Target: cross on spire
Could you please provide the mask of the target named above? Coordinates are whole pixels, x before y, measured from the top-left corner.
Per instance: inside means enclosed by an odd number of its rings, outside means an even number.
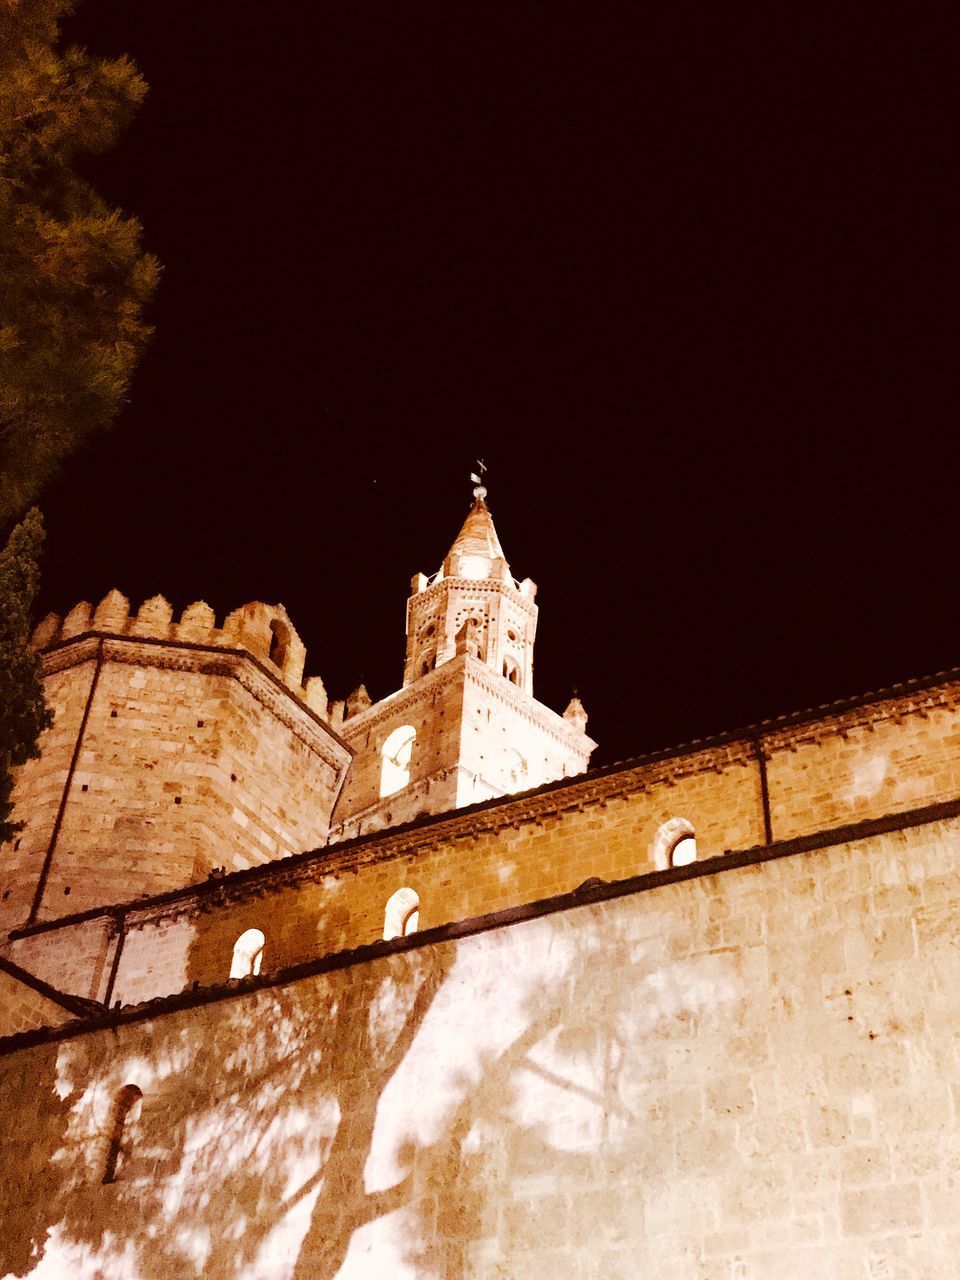
[[[488,468],[482,459],[476,459],[476,472],[472,472],[470,477],[474,484],[473,494],[475,499],[482,499],[486,497],[487,490],[483,482],[484,474]]]

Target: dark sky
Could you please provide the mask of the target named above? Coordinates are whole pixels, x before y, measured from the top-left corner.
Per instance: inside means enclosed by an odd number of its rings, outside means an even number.
[[[285,603],[332,695],[343,696],[362,677],[376,698],[396,688],[402,672],[404,603],[411,573],[436,570],[470,503],[469,473],[477,453],[489,463],[489,499],[512,570],[539,582],[538,696],[561,710],[576,685],[608,761],[960,662],[957,503],[958,218],[953,37],[880,5],[771,11],[748,21],[726,6],[207,5],[170,0],[85,0],[70,31],[95,51],[132,54],[152,87],[146,107],[115,153],[92,169],[100,190],[143,222],[146,242],[164,262],[154,341],[117,428],[91,445],[44,498],[49,536],[42,607],[62,610],[117,585],[136,602],[160,590],[179,608],[202,597],[222,613],[254,598]]]

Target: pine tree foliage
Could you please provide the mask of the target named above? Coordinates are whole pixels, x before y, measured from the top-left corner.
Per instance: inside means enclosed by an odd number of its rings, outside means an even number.
[[[10,839],[23,825],[9,821],[11,813],[12,769],[37,755],[37,740],[52,718],[44,703],[38,657],[27,648],[30,635],[30,615],[39,584],[38,562],[44,535],[41,515],[34,507],[13,530],[5,548],[0,553],[0,844]]]
[[[159,276],[156,259],[142,251],[140,224],[108,206],[73,165],[110,148],[145,96],[146,85],[128,58],[99,59],[76,47],[59,48],[59,23],[71,12],[76,0],[0,0],[0,526],[19,514],[66,457],[93,432],[110,424],[125,399],[133,369],[150,332],[141,317]]]

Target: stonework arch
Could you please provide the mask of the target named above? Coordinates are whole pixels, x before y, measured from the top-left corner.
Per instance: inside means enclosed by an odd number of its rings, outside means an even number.
[[[387,940],[407,936],[417,931],[419,924],[420,899],[416,891],[408,887],[403,887],[395,892],[388,900],[385,910],[383,938]]]
[[[674,866],[686,865],[697,859],[695,829],[690,821],[684,817],[673,817],[659,827],[653,839],[650,849],[650,857],[656,869],[664,870]]]

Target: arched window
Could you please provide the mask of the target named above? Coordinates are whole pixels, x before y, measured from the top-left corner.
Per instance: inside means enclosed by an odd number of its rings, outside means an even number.
[[[694,827],[687,818],[675,817],[662,824],[655,835],[651,848],[652,859],[657,869],[664,869],[691,864],[697,860],[697,847]]]
[[[104,1168],[103,1183],[107,1184],[115,1181],[124,1161],[131,1153],[133,1142],[133,1130],[141,1110],[142,1091],[135,1084],[127,1084],[119,1092],[111,1110],[108,1149]]]
[[[503,659],[502,670],[502,675],[515,685],[520,685],[520,669],[519,665],[515,659],[508,655]]]
[[[412,726],[406,725],[394,730],[386,739],[381,749],[382,764],[381,769],[380,794],[381,798],[388,796],[407,786],[410,780],[410,766],[416,733]]]
[[[289,627],[277,618],[270,622],[271,642],[268,659],[278,667],[282,668],[286,659],[288,645],[291,637]]]
[[[260,929],[250,928],[240,935],[234,946],[230,974],[230,978],[241,978],[259,975],[266,937]]]
[[[395,892],[386,903],[383,938],[387,940],[407,936],[418,931],[420,900],[418,894],[407,886]]]
[[[669,857],[671,866],[689,865],[697,860],[697,849],[695,837],[691,835],[682,835],[676,842],[670,851]]]

